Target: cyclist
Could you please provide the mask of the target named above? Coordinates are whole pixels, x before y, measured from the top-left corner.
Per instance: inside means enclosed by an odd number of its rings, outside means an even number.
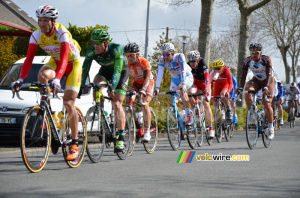
[[[233,86],[232,90],[230,92],[230,103],[233,113],[233,123],[235,126],[238,122],[238,117],[236,111],[236,100],[237,100],[235,91],[237,88],[237,80],[235,76],[235,75],[232,74],[232,78]]]
[[[175,46],[171,43],[164,43],[161,47],[161,51],[162,55],[159,59],[158,68],[158,73],[156,83],[155,95],[159,92],[159,88],[161,83],[164,71],[164,67],[170,71],[171,75],[171,81],[170,90],[175,92],[178,88],[181,90],[180,94],[187,117],[186,124],[187,126],[191,125],[191,115],[188,98],[187,91],[192,87],[193,83],[193,76],[191,72],[191,68],[187,65],[186,60],[184,54],[180,53],[175,53]],[[170,104],[172,104],[172,98],[170,95]]]
[[[123,54],[123,49],[121,45],[114,43],[110,42],[110,36],[107,30],[100,28],[94,30],[91,35],[92,45],[87,51],[85,60],[83,66],[82,79],[81,84],[84,85],[91,66],[93,60],[95,60],[101,67],[96,75],[93,80],[93,83],[98,84],[110,82],[112,83],[112,89],[109,94],[112,99],[112,104],[114,108],[117,126],[118,130],[117,135],[117,142],[115,148],[115,152],[122,151],[124,148],[124,141],[125,115],[124,111],[122,107],[122,103],[126,96],[127,86],[129,75],[127,67],[127,61]],[[95,99],[95,92],[94,97]]]
[[[213,95],[214,97],[219,96],[221,96],[221,99],[224,103],[226,110],[227,117],[228,121],[232,121],[232,113],[228,98],[230,98],[230,93],[229,93],[233,87],[232,77],[231,72],[229,68],[225,66],[224,62],[221,60],[215,60],[213,63],[213,69],[211,72],[211,81],[214,82],[214,86]],[[214,104],[216,107],[216,99],[214,99]]]
[[[153,76],[151,71],[151,67],[147,59],[140,57],[139,51],[139,46],[135,43],[128,43],[124,48],[124,52],[128,60],[128,64],[129,74],[133,80],[131,85],[128,89],[128,92],[139,92],[141,95],[141,99],[146,106],[143,106],[144,132],[143,130],[138,122],[136,120],[136,126],[139,132],[140,137],[143,137],[143,141],[148,142],[151,138],[150,131],[151,117],[151,113],[149,108],[149,104],[151,101],[153,94],[154,83]],[[131,99],[135,100],[135,94]]]
[[[282,126],[284,124],[283,117],[282,99],[283,95],[283,87],[282,83],[279,80],[275,79],[276,81],[275,86],[276,84],[275,89],[275,93],[276,91],[275,95],[277,96],[274,96],[276,101],[277,101],[278,115],[278,116],[280,119],[280,125]],[[276,105],[275,103],[274,105]]]
[[[295,100],[295,115],[297,115],[298,103],[300,103],[300,96],[299,98],[300,91],[296,85],[296,83],[292,82],[289,87],[289,88],[285,90],[285,95],[284,102],[285,104],[288,100],[288,112],[290,112],[291,105],[291,101]],[[289,120],[287,121],[290,121],[290,117],[288,117]]]
[[[240,87],[237,92],[242,92],[245,85],[245,91],[253,90],[258,91],[263,88],[263,94],[268,96],[269,101],[263,100],[263,104],[265,109],[266,117],[268,120],[268,128],[265,133],[268,135],[268,139],[273,139],[274,137],[273,114],[273,110],[271,106],[272,101],[274,92],[275,82],[273,75],[272,62],[270,57],[262,54],[262,48],[261,44],[257,43],[252,43],[254,44],[250,44],[249,48],[251,56],[247,57],[243,62],[242,75],[240,79],[239,86]],[[245,100],[248,109],[250,107],[253,99],[251,94],[247,93],[245,95]],[[249,68],[252,70],[254,77],[249,81],[245,84],[247,73]]]
[[[70,126],[72,133],[71,151],[66,158],[68,160],[73,160],[77,158],[79,153],[78,142],[78,119],[76,110],[74,105],[80,88],[81,71],[82,71],[80,56],[80,51],[81,49],[76,40],[72,39],[72,35],[70,33],[63,25],[55,22],[58,17],[58,11],[55,6],[45,5],[39,7],[36,11],[36,15],[38,19],[39,28],[35,31],[32,34],[29,41],[29,45],[26,58],[21,70],[19,79],[13,83],[12,89],[13,93],[18,90],[27,76],[31,68],[33,59],[36,53],[38,46],[48,54],[51,56],[49,62],[42,66],[38,74],[38,80],[42,83],[48,83],[51,79],[54,86],[54,93],[57,94],[61,87],[60,81],[64,74],[67,76],[66,87],[64,92],[63,103],[69,115],[69,123],[73,123]],[[48,94],[50,94],[50,90],[48,90]]]
[[[215,133],[212,126],[212,112],[209,104],[211,92],[210,83],[210,76],[209,72],[208,67],[204,59],[200,57],[200,53],[196,50],[195,51],[191,51],[188,53],[188,57],[189,61],[188,64],[192,69],[192,73],[194,78],[194,82],[192,87],[189,91],[190,94],[194,94],[198,92],[199,89],[202,90],[206,97],[203,98],[203,105],[205,109],[205,112],[207,120],[209,125],[208,136],[212,139],[215,135]],[[194,98],[190,97],[189,100],[192,107],[194,108],[195,104]]]

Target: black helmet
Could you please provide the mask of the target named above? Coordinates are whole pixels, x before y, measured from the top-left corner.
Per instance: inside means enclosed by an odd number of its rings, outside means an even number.
[[[139,52],[139,46],[135,43],[131,43],[127,44],[124,48],[124,52],[127,53],[135,53]]]
[[[257,51],[261,51],[262,49],[262,48],[261,44],[257,43],[252,43],[251,45],[250,43],[249,49],[250,51],[254,50]]]

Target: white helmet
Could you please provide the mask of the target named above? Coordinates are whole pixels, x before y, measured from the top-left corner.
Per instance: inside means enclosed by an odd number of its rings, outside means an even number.
[[[292,82],[290,85],[290,87],[296,87],[296,83]]]
[[[53,19],[59,18],[58,17],[59,14],[57,9],[56,8],[56,7],[48,5],[43,5],[45,6],[40,6],[36,11],[36,16],[39,17],[45,17]]]
[[[170,52],[175,52],[175,48],[173,44],[171,43],[164,43],[163,45],[162,43],[161,49],[161,53]]]
[[[196,50],[194,51],[190,51],[188,55],[188,57],[189,61],[194,60],[198,60],[196,59],[200,58],[200,53]]]

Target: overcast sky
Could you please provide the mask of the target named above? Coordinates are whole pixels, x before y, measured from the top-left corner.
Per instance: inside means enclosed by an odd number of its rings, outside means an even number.
[[[102,25],[107,25],[113,41],[122,45],[126,45],[129,41],[138,43],[142,49],[142,54],[144,53],[147,5],[148,0],[11,0],[29,15],[36,20],[35,12],[38,7],[46,4],[56,6],[59,12],[59,17],[57,21],[68,28],[68,22],[79,27],[93,26],[97,24]],[[182,36],[188,32],[180,29],[188,30],[197,36],[200,23],[201,5],[200,0],[195,0],[189,5],[176,8],[160,3],[163,0],[151,0],[150,5],[148,55],[152,53],[155,42],[159,40],[159,36],[165,31],[166,27],[170,28],[169,34],[171,39],[177,33]],[[219,31],[226,29],[232,18],[229,13],[225,13],[225,10],[221,8],[215,8],[213,22],[213,36],[218,34]],[[275,71],[280,80],[285,80],[284,67],[280,57],[272,57],[275,66]]]

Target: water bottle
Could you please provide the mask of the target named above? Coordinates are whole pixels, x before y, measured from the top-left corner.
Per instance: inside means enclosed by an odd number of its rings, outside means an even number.
[[[110,120],[110,116],[107,111],[104,111],[104,115],[107,121],[110,122],[111,118]]]
[[[58,117],[59,121],[57,125],[57,127],[58,129],[62,129],[63,127],[64,121],[65,119],[64,114],[61,110],[58,114]]]
[[[185,124],[186,121],[186,114],[185,110],[183,110],[179,112],[180,117]]]
[[[54,111],[52,115],[52,118],[54,122],[54,124],[57,128],[59,121],[59,119],[56,112]]]
[[[138,122],[141,126],[143,123],[143,112],[141,111],[139,112],[138,113]]]
[[[222,118],[224,121],[225,119],[225,110],[223,109],[221,110]]]

